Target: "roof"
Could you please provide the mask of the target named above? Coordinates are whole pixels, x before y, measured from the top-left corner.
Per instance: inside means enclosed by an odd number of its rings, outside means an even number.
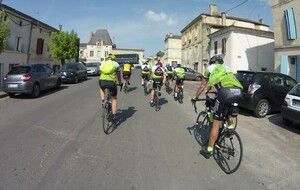
[[[99,41],[103,41],[103,45],[113,45],[112,41],[110,37],[107,29],[98,29],[94,35],[93,35],[88,43],[89,45],[94,44],[98,43],[96,42]]]

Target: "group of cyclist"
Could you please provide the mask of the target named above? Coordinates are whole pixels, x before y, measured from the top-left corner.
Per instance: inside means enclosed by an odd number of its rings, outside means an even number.
[[[218,91],[214,110],[213,123],[209,138],[208,146],[202,149],[202,153],[207,159],[212,155],[215,142],[217,140],[219,129],[221,126],[227,111],[229,104],[241,98],[242,86],[232,73],[229,68],[223,65],[224,62],[222,56],[214,56],[210,59],[209,64],[204,73],[199,86],[194,97],[190,100],[195,101],[205,91],[213,87]],[[127,61],[123,66],[123,70],[121,69],[119,64],[115,61],[115,56],[112,54],[108,54],[105,61],[102,62],[99,68],[101,74],[99,79],[100,93],[101,100],[103,104],[105,99],[104,87],[109,86],[112,98],[112,110],[113,118],[115,118],[117,109],[117,81],[121,87],[126,81],[129,86],[132,65]],[[142,85],[149,85],[151,80],[153,80],[152,90],[150,94],[150,105],[153,105],[154,92],[158,85],[159,91],[164,83],[165,85],[167,81],[170,86],[172,86],[172,82],[176,77],[176,81],[174,91],[174,97],[176,100],[179,85],[183,83],[185,74],[184,69],[177,65],[173,67],[168,63],[164,68],[159,59],[153,66],[150,62],[145,62],[141,67],[141,77]],[[232,121],[229,117],[227,123],[232,126]],[[121,71],[123,74],[123,79],[121,76]]]

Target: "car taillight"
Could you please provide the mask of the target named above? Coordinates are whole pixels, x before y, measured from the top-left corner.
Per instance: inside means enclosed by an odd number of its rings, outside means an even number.
[[[287,107],[288,107],[288,105],[287,101],[284,100],[283,104],[282,105],[282,106]]]
[[[7,75],[2,79],[5,81],[8,79]]]
[[[30,74],[24,74],[23,76],[22,74],[21,80],[22,78],[23,82],[25,82],[29,81],[32,77],[32,75]]]
[[[255,84],[250,84],[248,88],[248,94],[255,94],[253,93],[261,87],[261,85],[257,84],[253,83]]]

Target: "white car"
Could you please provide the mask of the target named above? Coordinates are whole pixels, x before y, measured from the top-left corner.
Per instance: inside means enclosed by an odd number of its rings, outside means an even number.
[[[300,83],[299,83],[291,89],[287,94],[284,100],[283,104],[281,108],[281,114],[283,119],[283,123],[286,125],[290,125],[294,122],[300,124]]]
[[[99,76],[100,74],[99,67],[101,63],[97,62],[92,62],[94,63],[86,63],[87,70],[87,74],[90,75],[94,75]]]

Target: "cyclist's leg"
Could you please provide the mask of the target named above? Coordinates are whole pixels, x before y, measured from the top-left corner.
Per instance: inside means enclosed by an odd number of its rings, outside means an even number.
[[[157,86],[155,82],[155,79],[153,79],[153,84],[152,89],[150,95],[150,100],[151,98],[150,103],[153,104],[154,94],[155,94],[155,90]]]
[[[105,81],[98,80],[100,81],[98,82],[99,84],[99,88],[100,86],[99,92],[102,103],[103,104],[105,100],[106,96],[105,95],[105,89],[103,88],[104,86],[103,82]]]
[[[111,96],[112,100],[111,99],[112,103],[112,111],[113,117],[114,117],[117,111],[117,86],[115,85],[113,85],[110,89]]]
[[[179,90],[178,86],[180,82],[180,80],[178,76],[176,79],[175,86],[174,97],[177,98],[178,90]]]

